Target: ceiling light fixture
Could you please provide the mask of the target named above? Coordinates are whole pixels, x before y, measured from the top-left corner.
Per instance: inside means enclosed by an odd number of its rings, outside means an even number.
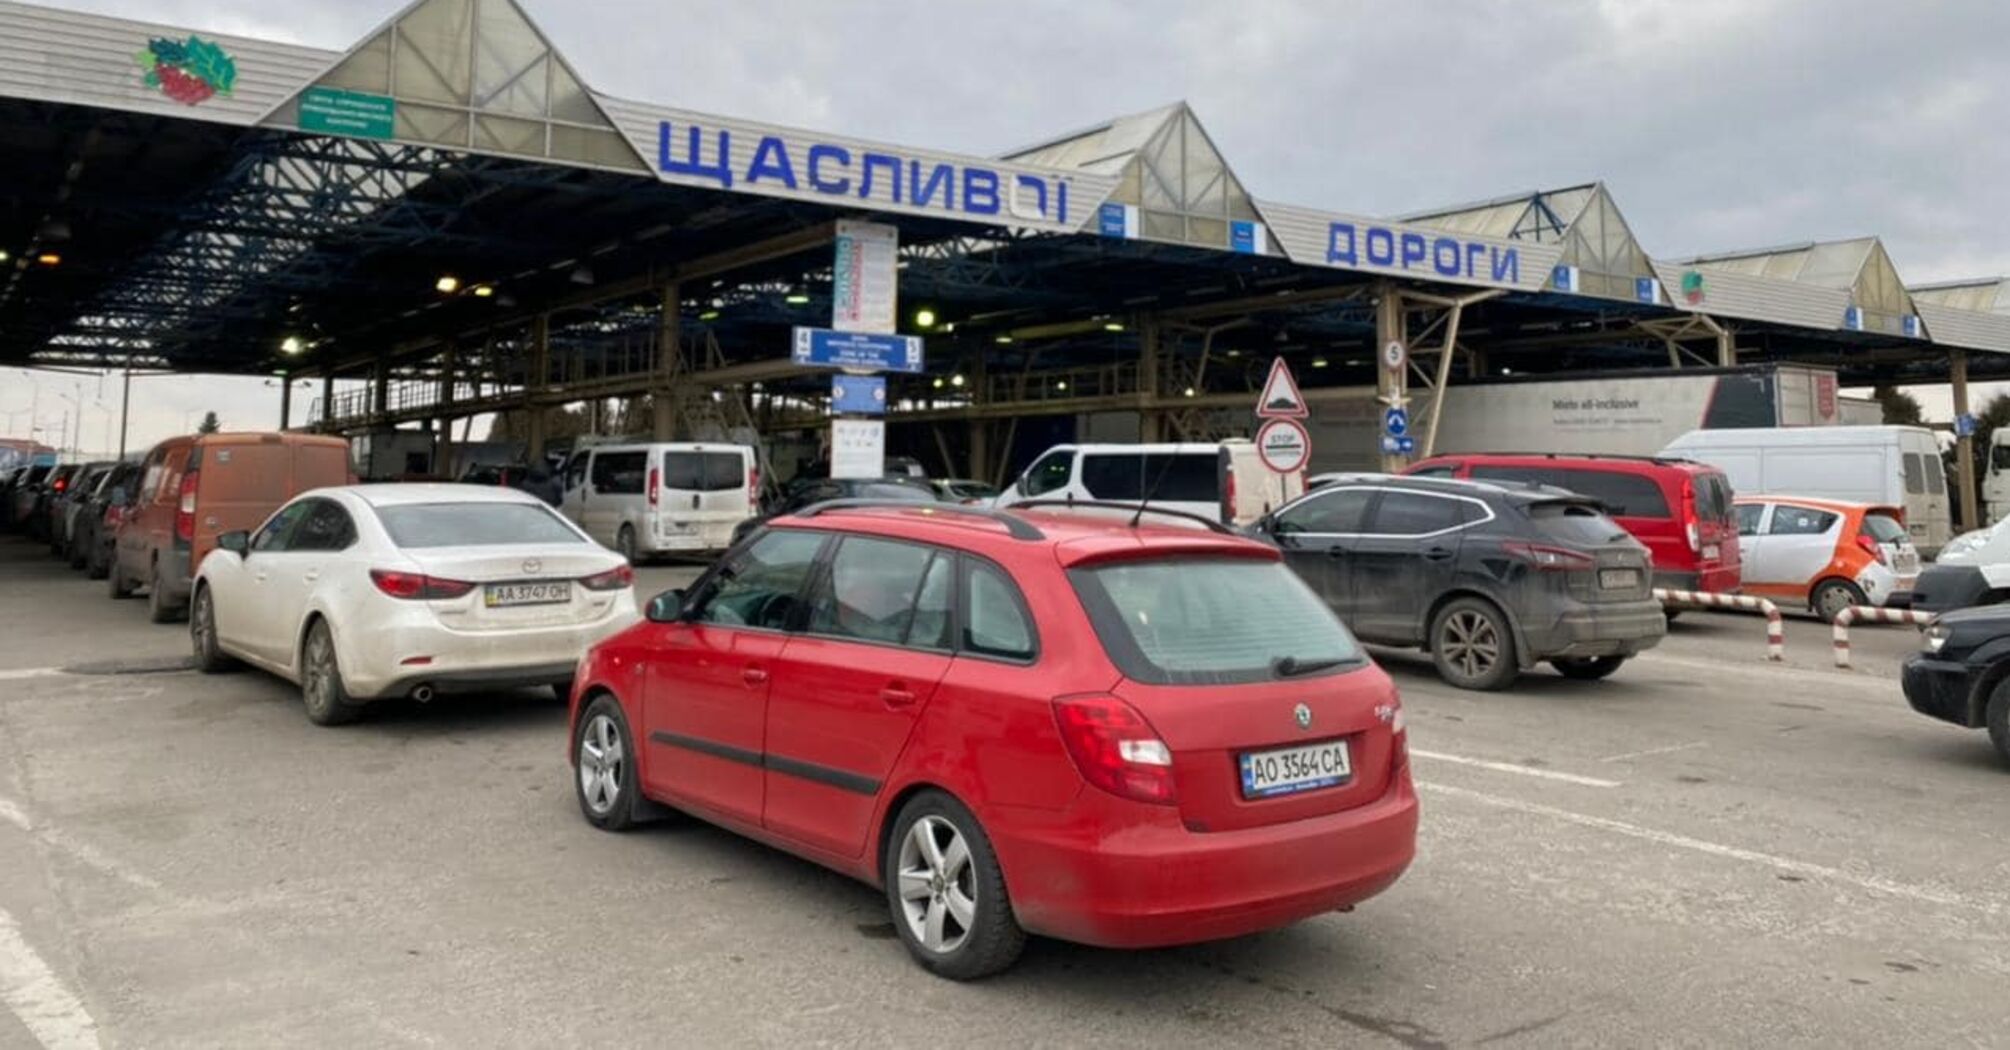
[[[495,290],[493,286],[487,284],[475,285],[471,290],[472,294],[479,298],[487,298],[491,297],[495,294]]]
[[[458,291],[460,287],[460,280],[451,274],[440,276],[435,283],[435,288],[439,293],[450,295]]]
[[[933,309],[925,307],[916,311],[914,315],[914,322],[917,327],[924,329],[932,328],[936,324],[937,314]]]
[[[804,305],[810,303],[810,298],[807,294],[799,293],[793,293],[785,296],[784,303],[791,305]]]
[[[305,348],[301,339],[296,336],[288,336],[282,341],[280,349],[285,354],[290,356],[300,354]]]
[[[62,258],[59,254],[51,252],[45,252],[37,256],[37,262],[44,266],[52,267],[60,265]]]

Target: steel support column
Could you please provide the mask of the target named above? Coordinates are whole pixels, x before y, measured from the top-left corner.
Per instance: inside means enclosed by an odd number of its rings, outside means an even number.
[[[438,424],[435,429],[436,445],[434,456],[434,474],[453,479],[458,475],[454,465],[453,418],[453,407],[458,370],[458,344],[450,340],[446,345],[441,364]]]
[[[1156,406],[1161,393],[1161,367],[1160,327],[1157,317],[1146,315],[1137,320],[1139,351],[1139,441],[1144,442],[1157,442],[1163,440],[1163,414]]]
[[[333,418],[334,412],[333,404],[335,393],[335,373],[332,368],[323,374],[322,397],[320,402],[321,416],[315,423],[324,424]]]
[[[279,423],[279,430],[284,431],[291,428],[291,408],[293,380],[290,372],[281,376],[281,389]]]
[[[1384,281],[1378,287],[1375,302],[1377,379],[1378,401],[1385,408],[1401,408],[1407,410],[1407,363],[1408,341],[1401,294],[1393,284]],[[1380,451],[1380,427],[1375,430],[1382,469],[1389,473],[1398,473],[1408,465],[1408,458],[1400,453]],[[1392,344],[1401,345],[1404,350],[1404,360],[1392,363],[1385,349]]]
[[[550,314],[542,313],[533,320],[531,353],[526,372],[523,396],[523,408],[526,418],[527,458],[532,464],[544,461],[547,436],[546,407],[540,399],[549,380]]]
[[[656,350],[656,381],[651,390],[652,432],[657,441],[674,441],[676,427],[675,382],[681,362],[681,291],[679,283],[669,282],[661,288],[660,311]]]
[[[1983,523],[1978,512],[1974,458],[1974,442],[1971,434],[1956,438],[1956,479],[1962,530],[1972,530],[1982,527]],[[1968,359],[1965,351],[1955,350],[1950,352],[1951,391],[1954,412],[1957,419],[1970,413],[1968,381]]]

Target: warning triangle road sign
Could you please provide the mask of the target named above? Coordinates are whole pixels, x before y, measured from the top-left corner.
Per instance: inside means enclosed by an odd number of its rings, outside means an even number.
[[[1302,418],[1308,415],[1304,400],[1297,382],[1285,359],[1279,356],[1274,361],[1260,396],[1256,416],[1268,418]]]

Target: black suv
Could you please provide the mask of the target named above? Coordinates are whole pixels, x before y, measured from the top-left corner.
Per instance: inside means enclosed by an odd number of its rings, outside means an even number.
[[[1661,606],[1653,597],[1649,553],[1592,500],[1546,486],[1373,475],[1342,475],[1261,519],[1251,530],[1279,545],[1289,563],[1362,639],[1380,644],[1423,647],[1432,653],[1441,677],[1462,689],[1504,689],[1522,672],[1547,659],[1566,677],[1595,680],[1611,674],[1628,658],[1659,643],[1668,628]]]
[[[1985,728],[2001,759],[2010,764],[2010,606],[1997,605],[1959,609],[1938,616],[1923,633],[1923,649],[1909,657],[1903,666],[1902,683],[1907,702],[1918,712],[1968,729]]]

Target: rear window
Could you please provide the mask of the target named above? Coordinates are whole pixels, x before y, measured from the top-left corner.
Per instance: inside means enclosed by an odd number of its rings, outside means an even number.
[[[1862,534],[1869,536],[1878,543],[1891,543],[1908,540],[1908,530],[1892,516],[1878,513],[1868,513],[1864,516],[1861,530]]]
[[[662,486],[666,489],[705,492],[729,491],[745,487],[747,481],[744,458],[739,452],[668,451],[664,455]]]
[[[1727,479],[1722,474],[1700,474],[1693,479],[1697,515],[1700,520],[1722,522],[1731,520],[1733,493]]]
[[[1212,452],[1198,453],[1087,453],[1082,456],[1081,479],[1084,487],[1094,500],[1137,501],[1149,494],[1153,501],[1218,503],[1220,498],[1220,470],[1218,454]]]
[[[1579,545],[1603,545],[1628,536],[1627,532],[1594,503],[1559,500],[1534,503],[1525,508],[1525,513],[1540,534],[1551,541]]]
[[[1541,484],[1562,489],[1598,500],[1613,517],[1668,518],[1672,515],[1660,487],[1653,479],[1642,475],[1605,470],[1561,467],[1535,467],[1480,465],[1473,468],[1471,475],[1475,479],[1516,481]],[[1724,512],[1721,508],[1713,520],[1722,520]]]
[[[1185,685],[1234,684],[1273,680],[1276,662],[1287,656],[1301,663],[1353,664],[1363,659],[1359,645],[1323,602],[1280,561],[1224,558],[1191,560],[1123,562],[1077,569],[1069,574],[1106,651],[1125,675],[1145,683]]]
[[[1938,456],[1924,455],[1926,470],[1927,491],[1931,495],[1942,495],[1946,493],[1945,477],[1941,460]]]
[[[376,514],[397,546],[409,549],[467,546],[582,543],[587,542],[563,520],[541,504],[486,502],[457,502],[376,507]]]
[[[1917,495],[1925,492],[1925,472],[1922,454],[1916,453],[1906,453],[1903,457],[1903,466],[1904,482],[1907,493]]]
[[[590,468],[593,487],[599,494],[640,494],[644,492],[646,452],[632,452],[598,453],[593,455]]]

